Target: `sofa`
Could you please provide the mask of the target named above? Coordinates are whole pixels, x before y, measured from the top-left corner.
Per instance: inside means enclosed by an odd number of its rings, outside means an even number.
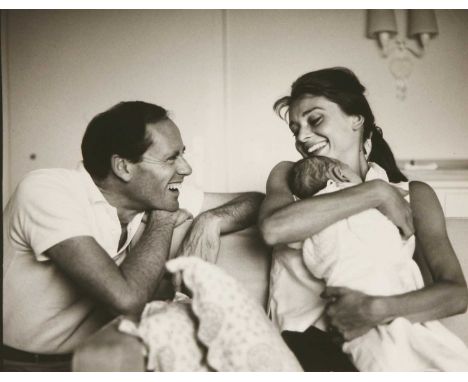
[[[256,228],[252,227],[242,231],[226,235],[221,238],[221,246],[217,264],[227,272],[240,281],[247,289],[254,299],[265,307],[268,295],[270,256],[270,250],[262,241]],[[144,358],[142,352],[142,344],[134,337],[119,332],[117,328],[121,319],[119,316],[82,343],[74,352],[72,366],[72,371],[144,371]],[[447,227],[450,239],[460,261],[465,277],[468,276],[468,219],[452,219],[447,219]],[[443,319],[442,322],[468,345],[468,313]],[[172,246],[172,251],[176,250],[188,226],[181,226],[174,235]],[[158,292],[160,297],[167,294],[167,287],[163,284]]]

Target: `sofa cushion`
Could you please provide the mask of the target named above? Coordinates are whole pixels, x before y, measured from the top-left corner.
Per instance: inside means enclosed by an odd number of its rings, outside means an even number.
[[[449,218],[447,221],[447,229],[451,243],[459,260],[466,280],[468,275],[468,219],[454,218]],[[468,312],[464,312],[466,313],[442,319],[443,324],[457,335],[468,345]]]

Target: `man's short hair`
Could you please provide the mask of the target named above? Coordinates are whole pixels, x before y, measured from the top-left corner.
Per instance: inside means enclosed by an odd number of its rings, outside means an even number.
[[[98,179],[103,179],[111,172],[111,157],[115,154],[134,163],[141,161],[142,156],[152,143],[152,138],[146,133],[146,124],[155,123],[168,118],[168,111],[160,106],[140,101],[120,102],[106,111],[95,116],[88,125],[81,144],[84,166],[92,177]]]

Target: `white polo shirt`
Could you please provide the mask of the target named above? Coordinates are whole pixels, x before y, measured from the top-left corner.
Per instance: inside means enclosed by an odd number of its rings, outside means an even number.
[[[31,172],[20,183],[11,198],[4,212],[3,229],[4,252],[3,263],[3,337],[6,345],[25,351],[41,353],[66,353],[72,351],[81,341],[101,327],[108,319],[100,309],[67,279],[43,252],[58,243],[72,237],[81,236],[92,236],[118,265],[122,262],[130,249],[130,245],[140,225],[143,213],[136,215],[127,227],[128,233],[126,243],[118,250],[121,228],[116,209],[107,202],[82,165],[77,170],[59,169],[45,169]],[[185,208],[195,216],[200,212],[203,201],[203,191],[184,184],[179,197],[180,208]]]

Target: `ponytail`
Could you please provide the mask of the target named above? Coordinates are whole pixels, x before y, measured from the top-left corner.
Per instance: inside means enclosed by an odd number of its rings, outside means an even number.
[[[399,169],[397,165],[393,154],[388,144],[383,137],[382,130],[378,127],[374,125],[371,131],[371,138],[372,148],[368,160],[377,164],[385,170],[387,174],[389,181],[393,183],[403,182],[407,182],[408,180],[405,176]]]

